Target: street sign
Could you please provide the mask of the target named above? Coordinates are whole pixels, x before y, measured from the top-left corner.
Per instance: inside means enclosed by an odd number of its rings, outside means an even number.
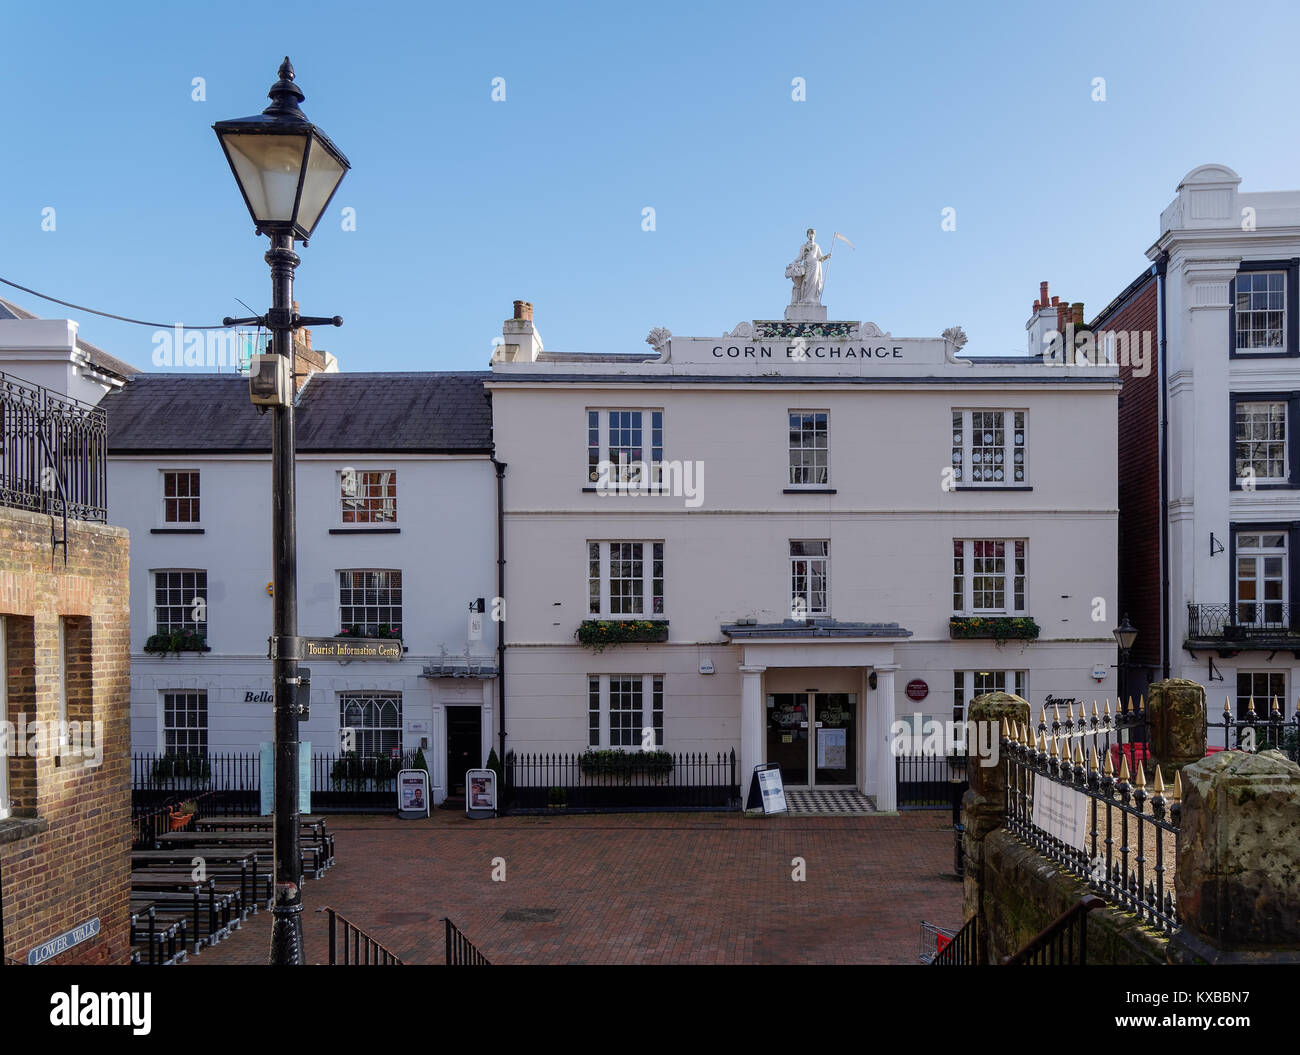
[[[100,919],[95,917],[88,921],[30,950],[27,954],[26,961],[28,965],[38,965],[99,934],[101,928]]]
[[[400,660],[404,654],[401,640],[396,638],[300,637],[299,641],[299,659],[372,660]]]
[[[746,810],[757,808],[760,802],[765,815],[787,812],[787,806],[784,794],[783,781],[778,763],[763,763],[755,765],[749,792],[745,806]]]

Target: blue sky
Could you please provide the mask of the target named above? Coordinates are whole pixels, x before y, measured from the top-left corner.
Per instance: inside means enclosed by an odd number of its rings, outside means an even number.
[[[74,302],[150,320],[204,324],[270,303],[263,253],[210,127],[215,120],[259,112],[283,54],[292,56],[308,113],[348,155],[353,167],[302,258],[297,290],[304,314],[342,314],[347,325],[313,335],[348,370],[481,369],[514,298],[532,300],[545,345],[552,350],[637,352],[655,325],[683,335],[721,334],[743,319],[780,317],[791,291],[783,271],[812,225],[825,249],[835,229],[854,240],[856,252],[837,245],[823,297],[832,318],[872,320],[897,336],[929,336],[960,323],[975,354],[1022,352],[1025,322],[1040,279],[1093,314],[1141,271],[1162,210],[1187,170],[1211,161],[1235,167],[1247,192],[1300,187],[1293,56],[1300,14],[1291,4],[1254,3],[1247,18],[1220,3],[1129,3],[1080,5],[935,3],[371,4],[6,4],[0,216],[0,276]],[[0,294],[44,315],[79,317],[83,337],[147,368],[152,331],[66,311],[0,286]],[[356,209],[356,231],[341,230],[341,208]],[[806,102],[792,101],[792,78],[806,78]],[[492,102],[492,78],[505,77],[506,101]],[[206,102],[192,100],[192,78],[205,78]],[[941,230],[943,209],[956,209],[956,231]],[[1105,77],[1105,102],[1093,101],[1093,78]],[[42,230],[43,208],[55,208],[55,231]],[[655,209],[655,231],[642,230],[643,208]]]

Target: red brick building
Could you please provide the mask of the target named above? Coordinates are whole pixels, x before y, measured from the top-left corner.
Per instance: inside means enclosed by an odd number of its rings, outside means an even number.
[[[128,963],[131,812],[129,773],[128,532],[105,523],[106,425],[103,412],[58,392],[0,372],[0,758],[0,895],[5,963]],[[0,365],[12,367],[17,356],[43,358],[48,379],[60,357],[26,335],[29,321],[11,316],[1,324],[19,328],[0,331]],[[66,367],[82,386],[112,385],[119,363],[78,342],[68,345]]]

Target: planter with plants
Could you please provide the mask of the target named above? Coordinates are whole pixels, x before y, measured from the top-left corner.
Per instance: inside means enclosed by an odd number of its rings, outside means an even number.
[[[629,782],[633,775],[648,776],[658,781],[671,774],[674,763],[673,755],[666,751],[587,750],[577,758],[584,777],[619,777]]]
[[[1040,631],[1038,624],[1030,617],[980,616],[968,617],[951,617],[950,622],[950,638],[955,639],[993,639],[1000,644],[1010,640],[1033,640],[1038,638]]]
[[[333,762],[330,772],[330,778],[333,785],[337,787],[343,786],[358,790],[363,786],[371,783],[380,784],[392,781],[402,767],[402,760],[380,756],[363,756],[354,750],[343,754]]]
[[[598,653],[610,646],[627,643],[660,643],[668,641],[668,620],[586,619],[580,623],[574,635],[580,644],[591,648]]]
[[[211,763],[205,755],[196,755],[169,753],[155,759],[152,768],[152,776],[155,786],[165,786],[172,782],[180,781],[200,785],[208,783],[211,778]]]
[[[152,635],[147,639],[143,647],[145,654],[164,655],[168,653],[195,652],[211,652],[202,633],[192,629],[183,629],[167,633],[160,633]]]

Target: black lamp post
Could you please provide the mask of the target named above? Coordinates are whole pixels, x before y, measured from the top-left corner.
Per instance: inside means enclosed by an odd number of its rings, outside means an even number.
[[[270,958],[271,964],[304,964],[302,941],[298,793],[300,718],[296,588],[295,463],[293,388],[293,332],[302,325],[341,325],[341,318],[303,318],[293,311],[293,273],[300,260],[292,248],[296,237],[306,244],[350,165],[344,156],[298,107],[305,95],[294,82],[294,71],[287,56],[269,93],[272,104],[258,116],[218,122],[213,126],[259,234],[268,235],[272,246],[264,256],[271,269],[273,304],[266,317],[222,320],[228,326],[255,322],[268,328],[272,336],[271,355],[257,357],[249,384],[253,402],[273,409],[272,460],[274,579],[273,591],[274,623],[269,655],[273,662],[274,728],[274,850],[275,890]]]
[[[1127,668],[1129,657],[1129,653],[1138,635],[1137,629],[1132,626],[1126,613],[1119,627],[1112,631],[1120,650],[1119,675],[1119,688],[1121,707],[1123,702],[1127,688]]]

